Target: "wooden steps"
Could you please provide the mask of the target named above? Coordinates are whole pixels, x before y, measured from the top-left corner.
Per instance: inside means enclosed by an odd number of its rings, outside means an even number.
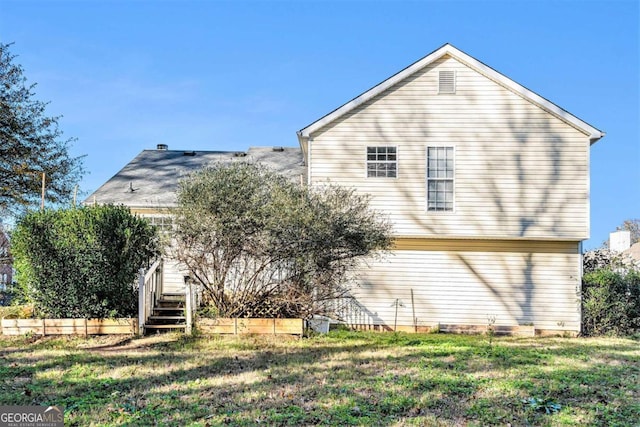
[[[157,333],[169,331],[186,331],[185,302],[185,295],[181,293],[166,293],[161,296],[148,319],[145,325],[145,334],[155,331]]]
[[[145,327],[145,331],[148,332],[152,330],[157,330],[158,332],[161,330],[178,330],[183,329],[183,331],[186,327],[185,323],[181,325],[179,324],[146,324]]]

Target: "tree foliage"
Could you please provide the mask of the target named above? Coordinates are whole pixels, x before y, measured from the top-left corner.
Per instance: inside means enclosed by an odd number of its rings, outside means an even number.
[[[629,255],[624,253],[621,253],[607,249],[598,249],[586,252],[583,258],[583,273],[586,274],[605,269],[624,272],[640,268],[640,263]]]
[[[617,335],[622,336],[640,333],[640,272],[636,270],[625,271],[615,271],[605,268],[585,274],[583,278],[583,328],[585,335]]]
[[[259,165],[236,162],[207,168],[182,181],[178,193],[179,207],[175,213],[176,234],[175,255],[188,269],[193,279],[203,288],[203,303],[217,315],[233,317],[306,317],[316,314],[332,314],[331,303],[347,294],[350,275],[363,258],[390,245],[389,225],[369,209],[367,199],[347,189],[331,186],[314,192]]]
[[[145,220],[133,215],[125,207],[107,205],[63,210],[46,210],[42,212],[33,212],[20,219],[12,235],[12,245],[18,283],[28,301],[34,304],[38,315],[56,318],[126,317],[137,314],[137,289],[135,281],[139,268],[147,265],[150,259],[158,255],[158,238],[156,229]]]
[[[583,258],[582,304],[583,320],[583,331],[585,335],[631,335],[640,332],[640,264],[629,255],[606,249],[598,249],[586,253]]]
[[[623,224],[618,228],[622,230],[626,230],[630,231],[630,244],[633,245],[636,243],[640,242],[640,219],[628,219],[623,222]]]
[[[56,203],[68,200],[83,173],[81,159],[69,156],[69,147],[73,139],[63,139],[58,124],[59,117],[46,116],[46,103],[34,99],[35,84],[28,85],[21,66],[13,62],[16,57],[9,52],[10,45],[0,43],[0,215],[14,214],[27,206],[38,202],[41,196],[42,174],[46,175],[46,200]]]

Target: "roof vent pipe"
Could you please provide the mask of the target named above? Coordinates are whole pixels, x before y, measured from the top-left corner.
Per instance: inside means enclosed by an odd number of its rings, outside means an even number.
[[[157,150],[161,150],[164,151],[168,150],[168,145],[166,144],[157,144]]]

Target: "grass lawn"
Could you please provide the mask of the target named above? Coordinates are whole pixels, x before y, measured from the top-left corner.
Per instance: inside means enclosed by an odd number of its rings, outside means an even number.
[[[424,335],[333,332],[329,335],[303,339],[264,337],[210,337],[190,338],[169,334],[140,338],[120,337],[66,338],[0,337],[0,405],[60,405],[66,408],[65,425],[156,425],[181,426],[248,425],[383,425],[486,426],[563,425],[640,426],[640,341],[628,339],[532,338],[494,338],[490,344],[488,337],[436,334]]]

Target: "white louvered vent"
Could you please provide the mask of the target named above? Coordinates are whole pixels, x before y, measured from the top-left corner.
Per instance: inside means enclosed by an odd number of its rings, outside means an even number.
[[[439,89],[438,94],[454,94],[456,91],[455,70],[440,70],[439,73]]]

